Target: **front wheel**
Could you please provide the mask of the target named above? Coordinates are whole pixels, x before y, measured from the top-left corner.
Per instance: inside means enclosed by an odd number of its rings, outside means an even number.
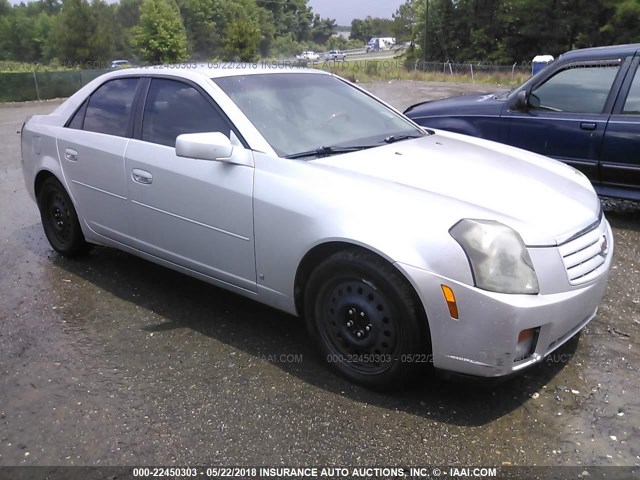
[[[50,244],[60,255],[71,257],[86,253],[90,247],[83,235],[73,203],[64,188],[57,179],[51,177],[44,182],[38,195],[38,204],[45,233]]]
[[[388,389],[399,386],[408,381],[420,365],[419,359],[430,358],[428,354],[430,347],[428,324],[415,293],[402,275],[392,266],[383,260],[367,252],[353,251],[342,251],[333,255],[320,264],[311,275],[305,291],[304,304],[307,327],[327,362],[341,374],[351,380],[371,388]]]

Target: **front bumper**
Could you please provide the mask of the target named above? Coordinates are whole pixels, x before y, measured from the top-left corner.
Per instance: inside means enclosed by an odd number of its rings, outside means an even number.
[[[397,267],[411,280],[424,306],[429,323],[432,343],[433,362],[435,368],[462,374],[486,377],[497,377],[513,374],[537,363],[571,338],[596,316],[599,303],[604,295],[613,254],[613,238],[608,223],[604,220],[600,227],[607,238],[610,247],[600,274],[590,282],[578,286],[570,284],[557,247],[543,248],[533,256],[535,261],[544,258],[545,271],[539,277],[541,284],[541,293],[537,295],[519,295],[495,293],[479,289],[409,265],[397,263]],[[516,360],[516,347],[520,331],[539,327],[537,341],[531,355],[521,360]],[[442,293],[441,285],[447,285],[454,291],[460,319],[452,319]],[[545,288],[545,282],[547,287],[552,285],[555,292]]]

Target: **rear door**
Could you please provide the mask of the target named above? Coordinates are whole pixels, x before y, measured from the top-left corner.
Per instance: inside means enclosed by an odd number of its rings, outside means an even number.
[[[84,102],[65,127],[60,130],[57,141],[59,156],[70,191],[80,216],[92,230],[103,236],[126,243],[130,237],[131,231],[127,185],[124,164],[124,154],[132,132],[134,105],[139,82],[139,78],[120,78],[106,81]]]
[[[531,88],[529,99],[530,107],[524,111],[507,110],[505,115],[508,120],[508,143],[512,145],[555,158],[571,165],[584,173],[593,181],[597,183],[600,179],[598,165],[602,141],[609,116],[623,75],[622,60],[612,59],[607,61],[585,62],[565,65],[552,75]]]
[[[638,67],[640,60],[636,54],[632,67],[623,84],[605,133],[601,158],[601,177],[603,186],[616,189],[624,189],[621,195],[640,199],[640,71]],[[629,188],[636,191],[629,193]]]

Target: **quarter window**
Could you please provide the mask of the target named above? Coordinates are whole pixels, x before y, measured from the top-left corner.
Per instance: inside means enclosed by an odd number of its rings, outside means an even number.
[[[619,65],[600,65],[578,66],[563,70],[532,91],[532,102],[534,107],[556,111],[579,113],[602,113],[608,96],[619,69]]]
[[[187,133],[221,132],[230,137],[230,128],[225,119],[199,91],[189,85],[176,81],[164,79],[153,79],[150,86],[145,106],[142,128],[142,140],[167,146],[175,147],[176,136]]]
[[[88,100],[86,100],[77,111],[67,125],[69,128],[81,130],[83,128],[84,120],[88,102]]]
[[[104,84],[93,93],[89,99],[84,120],[83,129],[89,131],[118,136],[126,136],[128,132],[130,115],[135,94],[139,79],[131,78],[112,80]]]
[[[640,70],[636,71],[634,79],[631,86],[624,106],[623,113],[628,114],[640,114]]]

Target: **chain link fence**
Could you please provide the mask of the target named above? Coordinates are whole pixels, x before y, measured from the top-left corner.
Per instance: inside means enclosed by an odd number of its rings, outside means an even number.
[[[0,102],[18,102],[69,97],[80,88],[97,77],[111,70],[109,69],[93,69],[87,70],[48,71],[42,72],[35,71],[29,72],[16,72],[0,73]]]
[[[88,82],[105,73],[111,69],[90,69],[84,70],[13,72],[0,73],[0,102],[18,102],[69,97]],[[379,59],[369,61],[372,71],[387,68],[386,63],[395,68],[403,68],[407,71],[421,72],[455,76],[468,76],[473,82],[478,75],[497,75],[514,78],[519,75],[531,75],[531,64],[526,62],[515,64],[511,66],[497,65],[483,62],[473,63],[408,61],[383,60]]]
[[[485,62],[471,63],[444,62],[428,62],[420,61],[405,61],[405,68],[408,70],[419,71],[427,73],[435,73],[447,75],[458,75],[469,76],[473,78],[477,75],[490,75],[497,74],[514,77],[517,75],[531,75],[531,62],[514,63],[510,66],[493,64]]]

